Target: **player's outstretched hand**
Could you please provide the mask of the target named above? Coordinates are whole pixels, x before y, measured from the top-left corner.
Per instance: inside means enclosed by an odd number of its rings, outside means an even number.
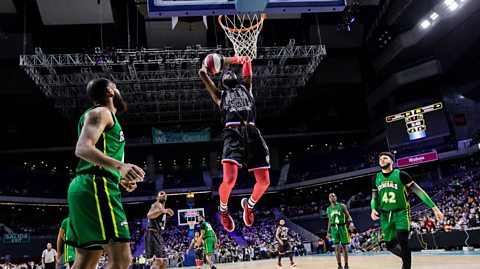
[[[170,217],[174,215],[174,211],[170,208],[166,208],[168,209],[165,209],[165,213],[169,215]]]
[[[120,172],[121,178],[126,180],[130,182],[142,182],[145,175],[145,172],[139,167],[135,165],[131,164],[123,163],[118,170]]]
[[[437,220],[442,221],[444,220],[444,214],[439,210],[437,206],[436,206],[432,208],[433,211]]]
[[[349,227],[350,231],[354,231],[355,230],[355,226],[352,221],[351,223],[350,221],[350,223]]]
[[[371,214],[371,216],[372,220],[376,220],[380,219],[378,212],[374,209],[372,209]]]
[[[125,179],[121,179],[120,184],[125,188],[127,192],[133,192],[137,187],[137,186],[136,182],[131,182]]]
[[[331,239],[331,238],[330,234],[328,234],[327,233],[326,238],[329,242]]]

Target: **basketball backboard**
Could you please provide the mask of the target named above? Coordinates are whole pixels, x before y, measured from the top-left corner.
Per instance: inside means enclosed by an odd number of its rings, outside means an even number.
[[[240,13],[235,7],[235,0],[152,0],[148,0],[148,13],[150,18],[182,17],[195,16],[206,16],[231,15]],[[268,3],[263,13],[272,14],[310,13],[329,12],[342,12],[345,6],[345,0],[268,0]]]
[[[195,220],[195,223],[197,223],[197,220],[196,220],[199,215],[204,216],[205,216],[204,209],[205,208],[194,208],[192,209],[182,209],[178,210],[178,225],[180,226],[189,225],[189,221]]]

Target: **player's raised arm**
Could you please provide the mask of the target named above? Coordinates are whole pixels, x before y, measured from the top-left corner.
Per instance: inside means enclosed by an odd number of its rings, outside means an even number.
[[[237,57],[225,57],[224,61],[225,65],[232,64],[241,64],[243,65],[242,70],[243,83],[245,87],[249,90],[250,93],[253,97],[252,88],[252,78],[253,74],[252,65],[252,61],[249,56],[239,56]]]
[[[215,84],[210,78],[207,73],[207,69],[205,63],[206,62],[202,62],[202,66],[198,73],[202,81],[206,87],[212,98],[215,103],[219,106],[220,106],[221,98],[221,94]]]

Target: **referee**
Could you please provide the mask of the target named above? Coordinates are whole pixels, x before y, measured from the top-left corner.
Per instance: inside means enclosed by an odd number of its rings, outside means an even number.
[[[52,244],[51,243],[47,243],[47,249],[44,250],[42,254],[42,267],[45,269],[54,269],[56,268],[56,264],[57,262],[55,256],[56,258],[56,250],[52,248]]]

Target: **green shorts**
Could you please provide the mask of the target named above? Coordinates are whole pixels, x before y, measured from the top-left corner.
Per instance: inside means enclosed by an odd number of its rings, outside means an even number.
[[[339,244],[346,245],[350,244],[350,238],[349,233],[347,229],[346,224],[342,225],[338,225],[332,224],[330,228],[330,233],[333,244]]]
[[[407,209],[403,209],[396,211],[382,211],[380,218],[380,223],[382,231],[383,237],[383,241],[389,242],[396,239],[396,232],[399,230],[403,230],[410,231],[410,212],[408,208]]]
[[[76,253],[75,252],[75,248],[66,244],[64,244],[64,248],[63,259],[64,264],[70,263],[75,261],[75,257]]]
[[[128,224],[121,202],[121,194],[118,185],[114,180],[99,176],[82,174],[76,176],[70,184],[68,191],[68,196],[69,214],[70,220],[66,235],[66,243],[77,248],[94,249],[99,249],[104,244],[108,244],[110,240],[117,242],[130,242],[130,236]]]
[[[204,239],[204,243],[205,253],[208,254],[214,253],[215,249],[215,238],[213,237],[209,237]]]

